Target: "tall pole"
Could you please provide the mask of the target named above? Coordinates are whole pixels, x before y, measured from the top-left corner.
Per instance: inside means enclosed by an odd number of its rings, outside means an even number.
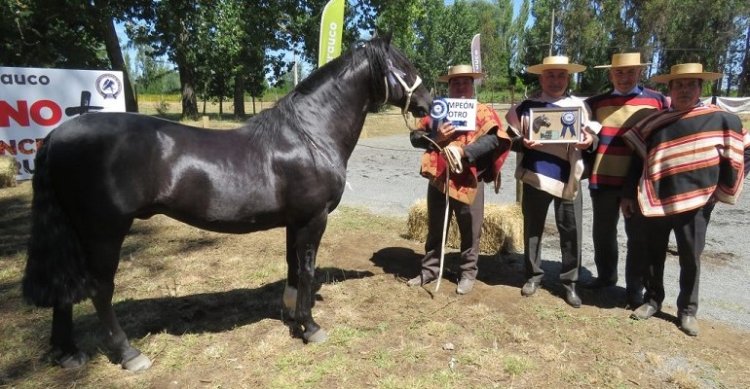
[[[294,86],[296,87],[298,83],[298,64],[296,56],[296,52],[294,52],[293,55],[293,61],[294,63],[293,68],[293,72]]]
[[[549,52],[548,56],[552,56],[553,49],[554,31],[555,15],[555,11],[553,7],[552,12],[551,18],[550,33]]]

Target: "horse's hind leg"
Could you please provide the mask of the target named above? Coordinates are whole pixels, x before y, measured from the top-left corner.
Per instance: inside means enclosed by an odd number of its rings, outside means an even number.
[[[312,318],[312,304],[314,296],[313,287],[316,255],[327,221],[327,213],[323,210],[320,215],[310,220],[307,224],[300,226],[287,226],[287,261],[290,267],[288,271],[289,279],[287,288],[298,286],[298,295],[296,301],[296,322],[302,325],[304,330],[302,335],[304,340],[308,342],[324,342],[327,338],[327,334]],[[296,269],[291,268],[296,264]],[[285,289],[285,299],[287,293]]]
[[[144,355],[137,349],[131,346],[124,331],[123,331],[115,314],[111,303],[114,291],[114,277],[119,261],[119,251],[125,234],[122,238],[113,240],[109,239],[101,239],[92,244],[90,253],[92,272],[96,276],[95,289],[91,297],[99,319],[107,332],[106,345],[118,360],[123,368],[130,371],[137,371],[149,368],[152,363],[149,358]]]
[[[137,349],[131,346],[115,315],[111,302],[113,294],[114,284],[111,282],[107,283],[101,281],[96,290],[96,294],[91,298],[96,309],[98,317],[104,326],[107,332],[107,347],[120,359],[120,363],[123,368],[130,371],[137,371],[148,369],[152,363],[149,358],[144,355]]]
[[[56,362],[63,368],[75,368],[85,365],[89,358],[86,354],[77,349],[73,339],[72,304],[63,304],[53,307],[52,331],[50,341],[52,348],[52,355]]]

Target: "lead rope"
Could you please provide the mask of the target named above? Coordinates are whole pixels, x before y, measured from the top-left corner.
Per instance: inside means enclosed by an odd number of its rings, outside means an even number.
[[[437,293],[439,289],[443,273],[444,265],[445,246],[447,235],[447,230],[449,218],[449,184],[451,167],[446,170],[446,176],[444,192],[445,194],[445,208],[441,244],[441,248],[439,272],[434,293]],[[440,147],[437,143],[424,134],[420,135],[435,146],[446,159],[447,162],[449,159],[446,155],[444,149]]]
[[[447,236],[447,231],[449,216],[449,191],[450,167],[446,170],[445,191],[445,208],[441,244],[441,249],[439,273],[434,292],[437,293],[441,282],[444,266],[445,244]],[[404,118],[405,124],[410,130],[416,130],[410,126],[407,116],[408,109],[411,99],[413,93],[422,82],[421,78],[417,76],[413,85],[410,88],[399,74],[391,69],[390,74],[394,76],[403,88],[406,94],[406,101],[402,110],[402,117]],[[451,166],[451,160],[440,146],[430,138],[423,134],[422,136],[435,146],[444,157]],[[385,88],[385,96],[383,104],[388,103],[389,93],[389,83],[386,75],[384,78]]]

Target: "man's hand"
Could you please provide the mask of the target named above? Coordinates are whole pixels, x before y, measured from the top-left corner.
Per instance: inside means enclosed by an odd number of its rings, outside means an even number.
[[[445,121],[439,125],[437,130],[436,139],[435,139],[437,143],[443,143],[447,141],[451,140],[452,136],[455,134],[456,130],[452,123],[449,121]]]
[[[543,145],[543,143],[539,141],[535,140],[530,140],[524,137],[522,140],[524,147],[531,149]]]
[[[575,144],[575,147],[581,150],[585,150],[591,147],[592,143],[593,145],[594,137],[589,132],[584,129],[581,130],[583,139],[579,141]]]
[[[621,210],[622,213],[625,218],[629,218],[632,217],[636,210],[637,205],[635,199],[626,198],[622,198],[620,202],[620,206]]]
[[[462,160],[464,153],[463,147],[452,145],[447,145],[443,150],[444,155],[449,166],[451,171],[456,174],[459,174],[463,172]]]

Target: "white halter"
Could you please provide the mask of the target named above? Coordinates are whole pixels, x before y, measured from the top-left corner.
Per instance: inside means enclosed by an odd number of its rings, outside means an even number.
[[[417,75],[414,83],[410,88],[403,79],[405,73],[399,69],[396,68],[389,64],[389,73],[384,77],[385,85],[385,96],[383,104],[387,103],[389,98],[389,88],[390,84],[388,75],[389,76],[393,75],[400,84],[404,90],[406,94],[406,101],[404,106],[402,110],[402,115],[406,116],[413,92],[422,84],[422,79]]]
[[[405,72],[393,66],[389,59],[389,68],[388,73],[384,76],[385,90],[385,96],[383,104],[387,103],[389,98],[389,87],[391,84],[390,79],[392,75],[401,85],[406,95],[406,100],[403,108],[402,109],[402,114],[406,127],[412,130],[416,130],[409,124],[409,120],[407,117],[408,110],[413,92],[421,85],[422,79],[417,75],[413,84],[410,88],[403,78],[405,76]]]

